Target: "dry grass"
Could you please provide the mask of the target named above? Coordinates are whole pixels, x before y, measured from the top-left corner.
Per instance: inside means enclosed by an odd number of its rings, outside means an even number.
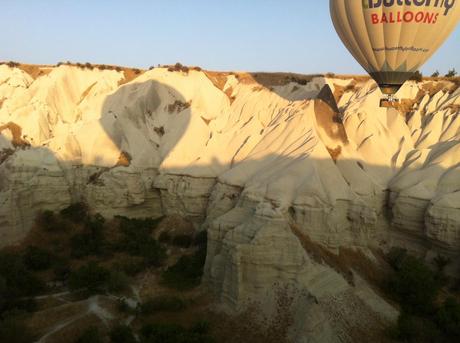
[[[310,257],[316,262],[322,264],[324,263],[343,276],[347,280],[349,284],[354,285],[353,275],[352,271],[350,267],[340,256],[335,254],[325,247],[319,244],[314,242],[295,225],[291,223],[291,230],[296,236],[299,240],[301,244]]]
[[[300,84],[305,85],[311,81],[316,77],[320,77],[320,74],[311,75],[307,75],[292,73],[263,73],[252,73],[251,75],[254,80],[265,87],[268,88],[275,86],[283,86],[288,84],[292,82]]]
[[[337,140],[345,144],[349,141],[345,130],[343,126],[337,118],[338,114],[324,101],[320,99],[316,99],[314,104],[315,110],[316,119],[318,126],[322,128],[331,139]]]
[[[330,155],[334,162],[336,162],[342,151],[342,147],[340,146],[335,147],[337,148],[332,148],[326,147]]]
[[[131,155],[128,152],[122,151],[116,164],[115,167],[121,166],[125,167],[129,167],[131,163],[132,159]]]
[[[8,122],[8,123],[1,126],[0,127],[0,133],[5,130],[9,130],[12,136],[13,136],[12,143],[14,147],[19,148],[25,148],[30,146],[29,142],[23,138],[22,133],[22,128],[18,125],[13,122]]]
[[[11,68],[18,68],[30,75],[34,80],[42,76],[44,76],[48,74],[52,71],[53,66],[49,65],[39,65],[25,64],[17,62],[9,61],[11,62],[4,62],[0,63],[8,66]]]

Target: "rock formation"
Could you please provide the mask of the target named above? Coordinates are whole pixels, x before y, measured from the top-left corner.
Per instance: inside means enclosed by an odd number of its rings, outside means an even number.
[[[196,227],[208,230],[208,251],[205,279],[225,307],[235,310],[257,302],[269,313],[275,311],[276,289],[290,288],[296,300],[289,310],[296,313],[291,334],[298,342],[340,342],[352,340],[351,335],[371,331],[382,323],[394,320],[397,314],[351,267],[348,273],[332,265],[333,255],[344,248],[371,260],[377,259],[375,252],[399,245],[426,255],[435,251],[455,255],[460,249],[460,91],[457,84],[446,80],[407,83],[398,94],[403,100],[400,110],[379,108],[380,94],[374,82],[357,78],[314,77],[308,82],[258,83],[257,75],[153,69],[125,84],[123,72],[62,66],[51,68],[35,79],[21,69],[0,64],[0,246],[12,244],[24,237],[32,226],[36,212],[43,209],[57,210],[77,201],[86,201],[91,208],[105,216],[117,214],[135,217],[178,215],[192,220]],[[317,97],[324,85],[328,85],[339,100],[340,115]],[[375,318],[372,329],[362,318]]]

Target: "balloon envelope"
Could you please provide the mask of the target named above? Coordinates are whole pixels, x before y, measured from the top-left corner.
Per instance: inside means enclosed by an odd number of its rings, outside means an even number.
[[[330,0],[330,10],[333,23],[339,36],[347,48],[364,69],[375,79],[384,93],[391,94],[395,93],[405,81],[409,79],[436,51],[456,27],[460,18],[460,0]]]

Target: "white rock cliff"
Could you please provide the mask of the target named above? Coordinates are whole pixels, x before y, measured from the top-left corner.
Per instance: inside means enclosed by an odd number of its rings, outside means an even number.
[[[31,229],[37,210],[57,210],[77,201],[85,201],[96,211],[106,216],[118,214],[134,217],[152,217],[175,214],[189,218],[198,227],[208,230],[208,254],[204,278],[225,306],[232,309],[244,308],[248,303],[260,300],[267,312],[274,311],[274,285],[289,285],[296,289],[295,320],[291,334],[299,342],[351,342],[351,328],[368,331],[363,316],[376,317],[374,324],[394,320],[398,313],[381,298],[357,274],[353,279],[312,256],[307,245],[318,245],[333,251],[343,248],[360,249],[372,259],[372,251],[398,245],[427,254],[436,250],[448,254],[460,251],[460,88],[450,81],[407,83],[398,93],[407,108],[404,112],[379,107],[380,93],[373,82],[350,79],[315,77],[305,85],[290,82],[264,87],[247,74],[209,73],[200,71],[172,72],[162,68],[152,70],[123,85],[123,72],[62,66],[54,68],[35,79],[20,69],[0,64],[0,246],[15,244]],[[322,101],[314,99],[326,83],[339,98],[340,118]]]

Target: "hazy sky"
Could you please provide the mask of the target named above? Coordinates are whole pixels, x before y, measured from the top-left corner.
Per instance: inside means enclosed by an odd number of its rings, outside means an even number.
[[[337,37],[329,17],[328,0],[181,0],[73,0],[0,0],[0,60],[13,60],[39,64],[53,64],[60,61],[88,62],[143,67],[160,64],[171,64],[179,61],[184,64],[201,66],[208,69],[221,70],[275,71],[292,71],[304,73],[330,72],[343,73],[363,73],[362,69],[352,58]],[[437,69],[444,73],[453,66],[460,72],[460,26],[424,69],[427,74]]]

